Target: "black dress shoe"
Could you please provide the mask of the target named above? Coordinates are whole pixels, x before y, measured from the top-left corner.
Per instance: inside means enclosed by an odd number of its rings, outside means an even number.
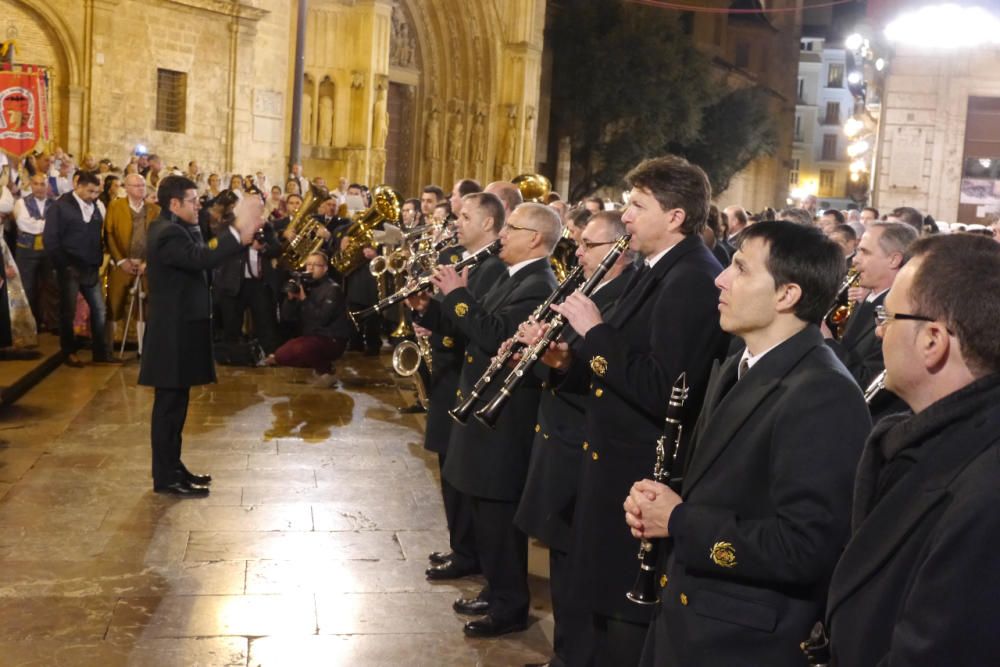
[[[451,560],[453,556],[453,552],[433,552],[428,555],[428,559],[432,564],[437,565],[441,565],[447,563]]]
[[[459,598],[453,604],[453,610],[460,614],[474,616],[479,616],[486,615],[489,610],[489,601],[477,597],[475,598]]]
[[[210,491],[207,487],[195,485],[183,481],[174,483],[164,486],[154,486],[154,491],[158,493],[173,495],[183,497],[205,497],[209,495]]]
[[[457,565],[450,561],[444,564],[432,566],[425,571],[426,578],[431,581],[452,580],[480,573],[479,568]]]
[[[422,414],[428,412],[423,406],[418,403],[409,406],[396,408],[400,414]]]
[[[527,625],[526,619],[499,620],[487,614],[483,618],[467,622],[463,629],[464,634],[469,637],[481,637],[485,638],[501,636],[507,634],[522,631],[526,629]]]
[[[65,365],[70,367],[77,368],[82,368],[84,365],[83,361],[75,354],[70,353],[64,360]]]
[[[212,480],[212,476],[209,474],[197,474],[190,472],[182,463],[178,471],[185,481],[191,484],[205,486],[211,484]]]

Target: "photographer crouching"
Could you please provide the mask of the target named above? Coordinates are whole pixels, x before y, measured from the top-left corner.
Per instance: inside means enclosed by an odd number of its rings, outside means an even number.
[[[335,385],[333,362],[341,357],[353,332],[353,328],[348,318],[343,289],[328,276],[329,260],[325,253],[317,252],[307,256],[304,272],[294,274],[284,288],[286,298],[281,307],[281,320],[292,323],[297,327],[297,335],[278,348],[264,360],[264,365],[312,368],[316,376],[316,385],[329,387]]]

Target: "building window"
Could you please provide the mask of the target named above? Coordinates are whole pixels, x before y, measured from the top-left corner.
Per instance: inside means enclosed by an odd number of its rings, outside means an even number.
[[[828,76],[827,87],[832,88],[843,88],[844,64],[830,64],[828,68]]]
[[[797,101],[800,103],[805,103],[804,89],[805,81],[803,78],[799,78],[797,86]]]
[[[795,126],[794,141],[799,141],[799,142],[803,140],[802,129],[802,117],[797,115],[795,119]]]
[[[800,172],[800,160],[796,158],[791,160],[791,166],[789,174],[789,186],[796,186],[799,184]]]
[[[810,40],[800,40],[800,51],[813,51],[813,42]]]
[[[186,117],[186,73],[163,69],[157,69],[157,94],[155,124],[155,130],[179,133],[185,133]]]
[[[834,191],[835,172],[832,170],[820,170],[819,187],[819,195],[822,197],[831,197],[835,196]]]
[[[750,64],[750,45],[744,42],[741,42],[736,45],[734,52],[734,64],[738,67],[746,69]]]
[[[837,160],[837,140],[838,138],[836,134],[824,134],[823,141],[821,159],[827,161]]]
[[[828,102],[826,108],[826,114],[824,124],[829,125],[840,125],[840,106],[839,102]]]

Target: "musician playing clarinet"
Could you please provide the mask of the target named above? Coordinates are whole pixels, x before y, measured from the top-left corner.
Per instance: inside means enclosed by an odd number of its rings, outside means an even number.
[[[759,222],[743,230],[732,264],[717,279],[721,328],[741,338],[746,347],[714,370],[690,445],[679,496],[667,485],[645,479],[635,484],[625,500],[626,521],[635,537],[670,538],[660,566],[661,601],[648,634],[641,665],[689,667],[728,665],[806,667],[806,658],[799,646],[822,615],[830,574],[848,537],[853,477],[871,421],[859,385],[823,340],[819,325],[846,271],[839,247],[816,229],[784,221]]]
[[[709,210],[710,186],[704,171],[679,157],[669,156],[644,161],[626,176],[631,198],[622,218],[631,237],[631,247],[645,258],[613,310],[605,317],[593,301],[576,292],[557,308],[583,342],[572,350],[562,342],[542,360],[557,369],[550,380],[561,391],[575,391],[587,395],[584,456],[573,522],[574,586],[581,594],[581,603],[590,615],[594,665],[624,667],[637,664],[651,612],[625,599],[635,577],[637,544],[621,520],[621,500],[635,481],[651,474],[673,381],[685,370],[691,390],[683,419],[693,426],[713,361],[724,353],[726,341],[716,314],[718,291],[713,282],[722,268],[700,237]]]
[[[452,427],[443,472],[444,479],[470,500],[477,553],[487,586],[478,597],[457,600],[453,608],[461,614],[482,616],[465,624],[464,633],[472,637],[493,637],[526,628],[530,598],[527,582],[527,538],[512,522],[525,480],[540,392],[540,382],[532,382],[517,390],[493,430],[473,419]],[[433,281],[444,297],[439,303],[426,295],[408,301],[419,314],[415,321],[430,331],[440,330],[443,318],[459,330],[466,341],[465,362],[460,375],[458,394],[467,396],[505,340],[511,337],[519,326],[558,286],[548,258],[560,237],[563,225],[554,210],[542,204],[526,203],[515,208],[498,234],[503,246],[500,255],[507,269],[480,299],[468,287],[468,272],[458,273],[450,266],[438,268]]]

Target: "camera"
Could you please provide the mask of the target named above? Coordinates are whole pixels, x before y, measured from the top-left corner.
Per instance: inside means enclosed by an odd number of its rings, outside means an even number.
[[[286,283],[283,290],[285,294],[298,294],[300,287],[307,292],[314,281],[310,272],[304,271],[295,271],[290,273],[290,278]]]
[[[262,227],[255,232],[252,240],[262,245],[266,245],[267,240],[264,228]]]

